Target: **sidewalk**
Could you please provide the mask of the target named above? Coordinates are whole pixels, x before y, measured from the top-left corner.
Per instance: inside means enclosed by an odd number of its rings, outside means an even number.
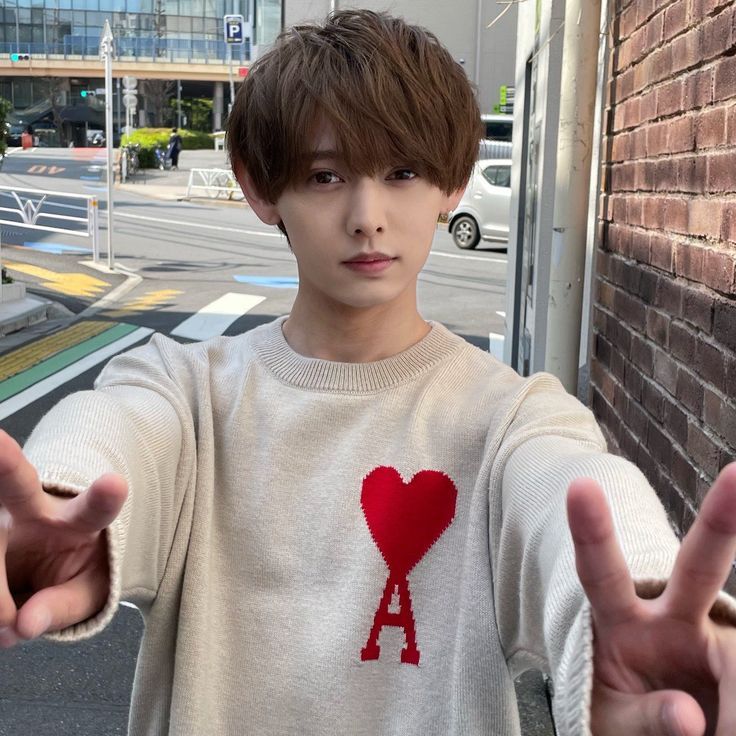
[[[180,155],[178,170],[141,169],[124,184],[117,183],[114,188],[119,191],[128,191],[163,200],[181,200],[186,198],[187,187],[192,169],[230,169],[226,151],[205,150],[183,150]],[[241,192],[236,192],[239,198],[230,200],[222,196],[216,197],[207,195],[204,190],[196,190],[191,198],[196,201],[220,204],[245,206]]]

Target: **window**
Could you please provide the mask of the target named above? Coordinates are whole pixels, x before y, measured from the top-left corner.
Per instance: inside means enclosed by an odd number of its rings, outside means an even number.
[[[510,166],[500,166],[492,165],[486,167],[483,171],[484,178],[492,185],[496,186],[510,188]]]

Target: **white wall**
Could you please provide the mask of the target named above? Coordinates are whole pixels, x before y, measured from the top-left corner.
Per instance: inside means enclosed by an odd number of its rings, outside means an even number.
[[[385,11],[404,18],[409,22],[423,26],[437,35],[456,60],[464,60],[463,65],[469,78],[476,83],[476,52],[480,35],[479,101],[482,112],[491,112],[494,104],[498,102],[499,87],[504,84],[510,85],[514,84],[517,4],[513,5],[500,21],[487,31],[486,26],[507,6],[498,4],[493,0],[452,0],[446,3],[435,0],[363,0],[357,3],[344,0],[334,0],[336,8],[360,7],[375,10]],[[285,0],[285,27],[307,21],[320,21],[327,15],[331,8],[330,0]],[[482,21],[480,29],[478,22],[479,2]]]

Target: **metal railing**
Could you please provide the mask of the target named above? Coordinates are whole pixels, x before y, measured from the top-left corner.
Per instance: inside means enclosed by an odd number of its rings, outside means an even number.
[[[8,225],[16,227],[58,233],[91,239],[93,258],[96,263],[99,259],[99,204],[97,196],[6,186],[0,186],[0,225]],[[62,200],[71,200],[73,202],[57,201],[56,197]],[[66,214],[75,211],[79,214]],[[82,201],[83,205],[73,203]]]
[[[185,197],[190,199],[193,190],[203,190],[203,194],[199,195],[213,198],[222,197],[230,200],[243,198],[242,192],[231,170],[223,169],[202,169],[196,168],[190,170],[189,178]]]

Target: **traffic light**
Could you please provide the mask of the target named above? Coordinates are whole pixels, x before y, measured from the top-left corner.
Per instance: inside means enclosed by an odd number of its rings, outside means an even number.
[[[82,98],[92,97],[96,97],[96,92],[93,90],[81,90],[80,94]]]
[[[14,52],[10,54],[10,58],[11,62],[29,61],[31,57],[30,54],[26,54]]]

